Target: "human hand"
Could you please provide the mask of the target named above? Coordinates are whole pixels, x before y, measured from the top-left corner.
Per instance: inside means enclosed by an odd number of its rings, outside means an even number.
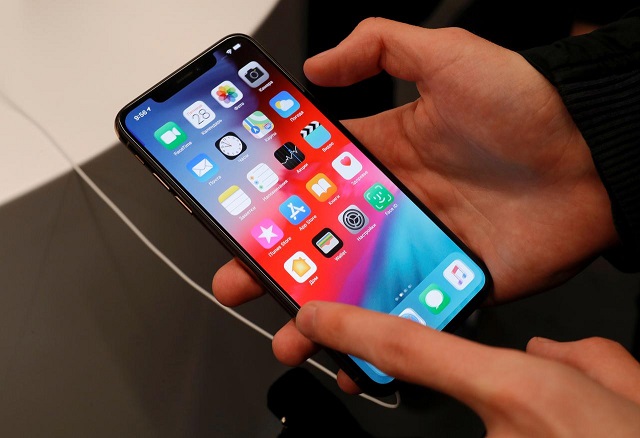
[[[502,48],[460,29],[425,29],[382,19],[368,19],[356,28],[353,33],[335,48],[309,59],[305,65],[305,73],[312,82],[324,86],[346,86],[385,70],[393,76],[416,83],[420,96],[415,102],[368,118],[347,121],[347,127],[486,262],[494,280],[493,300],[506,301],[554,286],[570,277],[616,240],[608,197],[595,169],[587,146],[553,86],[517,53]]]
[[[557,285],[576,273],[603,250],[618,241],[611,216],[609,200],[595,169],[588,148],[553,86],[519,55],[459,29],[426,29],[381,19],[368,19],[337,47],[307,61],[304,71],[310,80],[324,86],[348,85],[384,70],[401,79],[416,82],[420,96],[415,102],[366,118],[344,122],[350,131],[386,165],[487,264],[493,280],[492,300],[504,302]],[[235,258],[216,273],[212,286],[216,298],[225,305],[235,306],[259,296],[264,292]],[[274,354],[284,363],[293,363],[311,355],[316,348],[297,331],[292,320],[273,339]]]
[[[402,380],[431,388],[454,397],[468,406],[481,417],[487,430],[487,436],[524,436],[565,437],[640,436],[640,365],[620,344],[600,338],[592,338],[575,342],[562,343],[534,337],[527,346],[528,352],[485,346],[451,334],[437,331],[405,319],[347,305],[322,302],[310,302],[302,307],[290,329],[298,334],[289,338],[311,345],[315,343],[364,359],[386,373]],[[358,389],[347,376],[340,372],[338,382],[343,390],[354,394]],[[305,358],[297,347],[281,359],[293,365]]]
[[[415,102],[366,118],[344,121],[345,126],[386,165],[487,264],[495,284],[489,301],[504,302],[558,285],[576,273],[603,251],[617,242],[608,196],[595,169],[589,150],[553,86],[517,53],[500,47],[460,29],[428,29],[378,18],[365,20],[337,47],[307,60],[304,72],[312,82],[324,86],[346,86],[384,70],[403,80],[415,82],[420,96]],[[221,301],[236,304],[255,297],[262,291],[252,284],[246,291],[235,287],[213,290]],[[234,261],[218,275],[242,276],[240,272],[229,273],[240,266]]]

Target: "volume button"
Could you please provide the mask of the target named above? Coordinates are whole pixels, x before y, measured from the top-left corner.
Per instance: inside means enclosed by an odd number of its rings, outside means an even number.
[[[168,185],[155,173],[153,173],[153,174],[158,181],[169,191],[170,191],[170,189]]]
[[[134,153],[135,158],[142,164],[145,165],[144,161],[136,154]]]
[[[175,198],[190,214],[192,214],[192,210],[188,207],[180,197],[176,195]]]

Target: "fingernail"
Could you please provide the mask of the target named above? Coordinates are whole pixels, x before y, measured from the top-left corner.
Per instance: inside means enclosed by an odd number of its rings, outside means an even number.
[[[317,305],[314,303],[308,303],[302,307],[299,311],[296,316],[296,325],[300,332],[304,334],[311,333],[314,329],[317,310]]]

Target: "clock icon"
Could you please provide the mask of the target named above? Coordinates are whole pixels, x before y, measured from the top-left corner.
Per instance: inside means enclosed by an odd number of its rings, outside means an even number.
[[[246,145],[234,132],[229,132],[215,142],[215,146],[227,159],[232,160],[236,158],[247,149]]]

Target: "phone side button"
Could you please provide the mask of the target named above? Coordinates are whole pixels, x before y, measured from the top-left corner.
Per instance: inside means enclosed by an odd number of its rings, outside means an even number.
[[[192,210],[188,207],[180,197],[176,196],[175,195],[175,199],[191,214],[192,214]]]
[[[144,161],[136,154],[135,153],[133,154],[138,161],[143,165],[145,165]]]
[[[168,185],[155,173],[153,173],[153,174],[158,181],[169,191],[170,191],[170,189]]]

